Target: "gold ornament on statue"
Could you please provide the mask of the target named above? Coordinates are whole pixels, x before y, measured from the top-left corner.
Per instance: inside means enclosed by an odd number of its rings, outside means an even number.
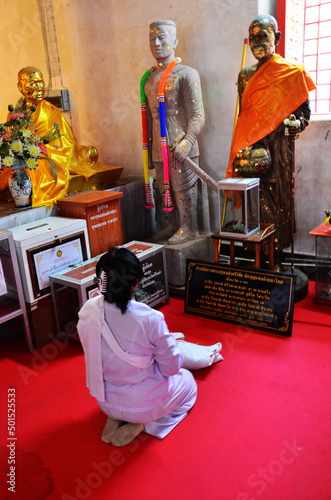
[[[233,162],[234,171],[238,176],[253,178],[258,177],[262,177],[268,174],[271,168],[272,162],[270,152],[267,146],[261,143],[255,143],[254,145],[246,147],[238,152]]]
[[[99,155],[98,152],[97,148],[93,146],[82,146],[83,153],[85,157],[86,158],[90,160],[88,161],[92,164],[95,164],[98,160]]]

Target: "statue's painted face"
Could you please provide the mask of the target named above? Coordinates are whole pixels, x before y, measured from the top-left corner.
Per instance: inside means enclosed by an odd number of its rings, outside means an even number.
[[[263,23],[255,22],[250,26],[249,31],[249,44],[253,55],[258,61],[262,63],[266,61],[272,57],[275,51],[275,47],[276,43],[274,30],[270,23],[267,22]]]
[[[30,102],[37,102],[43,100],[45,92],[45,85],[44,80],[42,74],[38,71],[34,71],[28,75],[24,75],[27,77],[21,79],[19,83],[19,89],[24,97]]]
[[[157,61],[173,57],[177,41],[175,34],[175,30],[172,26],[168,25],[158,25],[150,30],[150,48],[152,53],[154,57]]]

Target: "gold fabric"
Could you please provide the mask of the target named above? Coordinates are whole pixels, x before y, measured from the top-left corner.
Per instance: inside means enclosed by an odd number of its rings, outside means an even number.
[[[97,164],[93,164],[91,160],[87,155],[88,148],[79,145],[74,136],[71,128],[63,116],[60,110],[46,100],[43,100],[37,104],[37,108],[31,117],[35,125],[30,127],[32,131],[41,137],[50,133],[54,130],[55,124],[63,135],[54,141],[46,145],[47,155],[56,165],[58,170],[56,179],[51,175],[49,163],[45,160],[38,160],[38,167],[34,170],[26,170],[32,181],[32,207],[45,206],[52,205],[56,200],[65,196],[67,191],[70,177],[70,173],[75,174],[82,175],[88,178],[93,175],[98,171]],[[0,190],[5,189],[11,172],[11,168],[6,168],[0,175]]]

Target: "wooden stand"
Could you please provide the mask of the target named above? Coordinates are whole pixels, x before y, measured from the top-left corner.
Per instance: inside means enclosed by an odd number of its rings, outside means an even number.
[[[51,342],[56,333],[55,320],[51,294],[49,293],[32,303],[26,303],[26,308],[30,326],[33,345],[36,348],[40,348]]]
[[[260,269],[260,253],[261,243],[266,240],[270,238],[269,249],[269,269],[272,270],[274,269],[274,242],[275,224],[271,224],[261,223],[260,230],[251,236],[243,240],[243,237],[238,237],[234,234],[233,236],[224,236],[217,233],[213,234],[212,237],[214,240],[214,258],[215,262],[219,262],[220,244],[222,239],[230,242],[230,265],[233,266],[235,265],[235,242],[247,243],[253,243],[255,248],[255,267]]]
[[[76,194],[57,200],[59,215],[65,217],[77,218],[86,220],[91,254],[91,258],[106,252],[113,246],[121,245],[123,242],[123,237],[119,199],[124,194],[120,192],[110,191],[89,190],[91,191]]]

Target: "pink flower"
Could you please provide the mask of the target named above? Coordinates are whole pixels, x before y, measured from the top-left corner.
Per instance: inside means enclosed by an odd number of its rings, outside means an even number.
[[[18,118],[23,118],[25,116],[24,113],[19,113],[21,114],[12,114],[10,118],[12,119],[10,120],[14,120]]]
[[[9,132],[5,133],[2,137],[2,138],[5,142],[11,135],[11,134],[12,133]]]
[[[40,149],[43,154],[46,154],[47,152],[45,145],[42,143],[37,142],[36,144]]]

